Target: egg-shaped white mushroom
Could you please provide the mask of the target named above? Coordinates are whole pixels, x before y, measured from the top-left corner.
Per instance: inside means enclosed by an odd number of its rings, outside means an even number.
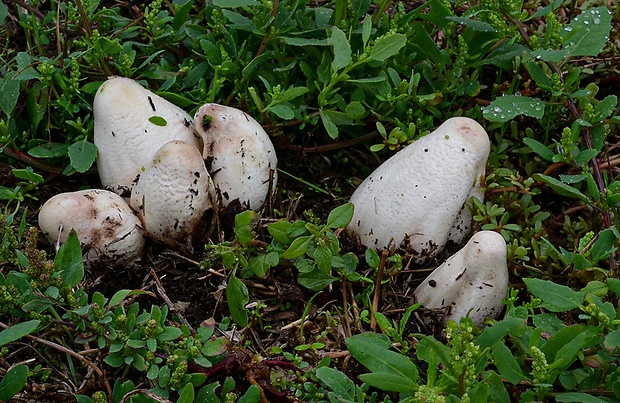
[[[94,121],[94,142],[98,149],[97,164],[102,186],[127,197],[139,173],[150,164],[154,155],[163,144],[173,140],[182,140],[194,145],[198,150],[202,147],[200,139],[194,132],[192,118],[183,110],[170,102],[148,90],[132,79],[120,77],[111,77],[100,86],[95,96],[93,105]]]
[[[216,104],[208,103],[198,109],[194,117],[194,122],[197,133],[201,136],[204,144],[203,155],[223,206],[227,206],[231,202],[237,199],[243,204],[256,211],[260,209],[270,195],[274,191],[277,180],[277,173],[276,169],[277,161],[276,153],[270,138],[258,122],[241,110]]]
[[[459,117],[449,119],[431,133],[412,143],[380,165],[355,191],[350,200],[355,206],[354,215],[348,227],[349,232],[358,237],[363,245],[370,248],[383,249],[391,246],[402,247],[423,256],[435,254],[442,249],[448,239],[462,240],[471,230],[471,215],[465,204],[472,195],[482,200],[481,182],[490,150],[489,136],[478,123],[468,118]]]
[[[130,199],[130,205],[138,214],[149,237],[158,242],[171,247],[188,245],[191,236],[197,228],[205,212],[212,208],[211,195],[214,191],[212,182],[204,164],[200,151],[193,144],[176,140],[164,144],[155,154],[150,165],[142,172],[136,184],[133,188]]]
[[[50,242],[54,244],[65,242],[72,229],[76,231],[78,237],[84,249],[84,259],[91,262],[102,259],[124,266],[129,266],[141,256],[145,243],[145,239],[140,221],[124,199],[117,194],[110,191],[98,189],[85,190],[58,194],[46,201],[40,210],[38,217],[40,229]]]
[[[425,308],[432,309],[446,308],[447,312],[444,321],[454,320],[458,322],[463,317],[468,315],[477,326],[482,326],[486,318],[495,318],[502,312],[502,300],[506,295],[509,283],[509,275],[507,267],[507,248],[504,239],[499,233],[492,231],[480,231],[472,236],[466,245],[437,268],[417,287],[414,293],[417,302],[422,303]]]

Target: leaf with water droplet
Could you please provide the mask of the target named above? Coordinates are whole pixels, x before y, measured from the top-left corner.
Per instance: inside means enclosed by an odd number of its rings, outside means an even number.
[[[563,31],[560,33],[563,39],[563,45],[564,49],[568,50],[570,57],[581,56],[596,56],[601,52],[608,41],[608,36],[611,30],[612,15],[604,5],[587,10],[583,12],[569,24],[565,26]]]
[[[508,121],[519,115],[524,115],[539,119],[543,117],[545,104],[541,101],[533,98],[523,96],[507,95],[496,99],[488,106],[483,109],[483,117],[491,122],[498,122],[503,123]]]

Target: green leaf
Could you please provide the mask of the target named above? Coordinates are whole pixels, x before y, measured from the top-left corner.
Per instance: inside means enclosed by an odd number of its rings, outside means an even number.
[[[361,374],[359,377],[364,383],[382,390],[391,392],[410,393],[417,389],[417,385],[409,379],[403,376],[390,373],[380,372],[372,373]]]
[[[265,111],[270,111],[272,112],[282,119],[286,120],[290,120],[294,118],[295,117],[293,109],[289,106],[284,104],[279,104],[266,108]]]
[[[587,344],[590,333],[581,331],[582,332],[576,335],[572,338],[566,341],[557,352],[553,361],[549,367],[553,370],[555,374],[559,374],[568,368],[576,360],[578,355]],[[553,337],[558,337],[559,332]],[[543,352],[547,353],[543,348]]]
[[[84,274],[84,267],[80,242],[76,232],[72,229],[66,241],[59,249],[54,260],[55,269],[63,272],[62,278],[64,278],[63,285],[71,288],[77,285],[82,281]]]
[[[333,229],[346,227],[350,222],[353,216],[354,210],[354,205],[351,203],[347,203],[333,209],[329,214],[327,221],[327,226]]]
[[[530,293],[544,302],[543,307],[553,312],[563,312],[578,308],[583,301],[584,293],[572,290],[572,289],[566,286],[554,283],[550,281],[534,278],[525,278],[523,279]]]
[[[120,303],[133,291],[128,289],[124,289],[118,291],[113,295],[108,304],[109,308],[119,304]]]
[[[149,121],[157,126],[164,127],[168,124],[167,123],[166,119],[160,116],[155,115],[153,116],[152,116],[148,119]]]
[[[389,58],[397,54],[405,45],[407,41],[407,37],[403,34],[393,33],[395,34],[388,34],[377,39],[370,52],[369,56],[371,60],[380,61],[384,61]]]
[[[79,395],[74,395],[77,403],[92,403],[92,399],[88,396],[82,395],[77,394]]]
[[[119,368],[123,365],[125,361],[123,355],[120,353],[112,353],[114,354],[109,354],[105,357],[103,361],[107,364],[115,368]]]
[[[370,15],[366,15],[363,21],[362,32],[362,37],[363,45],[365,48],[370,38],[372,31],[372,19]]]
[[[5,2],[0,1],[0,24],[3,24],[6,18],[9,14],[8,7],[3,3]]]
[[[409,392],[417,390],[418,370],[414,363],[408,358],[387,348],[390,346],[386,346],[385,339],[361,334],[346,339],[346,343],[347,347],[356,360],[357,360],[375,375],[368,377],[372,383],[382,377],[387,384],[383,387],[379,385],[374,385],[384,390],[402,392]],[[398,380],[396,384],[391,383]]]
[[[227,339],[223,338],[218,338],[213,340],[209,340],[203,344],[201,352],[204,356],[211,357],[217,356],[222,354],[226,352],[230,347]]]
[[[181,389],[177,403],[192,403],[194,400],[194,386],[190,383],[188,383]]]
[[[261,392],[258,386],[256,385],[251,385],[243,396],[240,397],[237,402],[240,403],[257,403],[261,402]]]
[[[31,183],[40,183],[45,182],[43,178],[40,174],[33,172],[32,168],[29,167],[24,169],[12,169],[13,175],[18,179],[27,181]]]
[[[371,268],[376,269],[379,267],[380,263],[380,258],[377,252],[373,249],[368,248],[370,249],[366,249],[365,254],[365,260],[366,262]]]
[[[96,145],[84,139],[69,146],[68,151],[72,167],[78,172],[83,173],[89,169],[95,161],[97,156],[97,149]]]
[[[333,26],[330,38],[328,39],[328,43],[332,46],[334,53],[334,58],[332,61],[331,67],[333,72],[337,72],[351,63],[351,48],[348,40],[345,33],[337,27]]]
[[[599,261],[608,257],[616,248],[616,243],[618,239],[617,235],[611,228],[607,228],[599,233],[597,238],[591,250],[591,259],[595,261]]]
[[[346,111],[347,116],[354,120],[357,120],[363,118],[366,112],[366,110],[362,104],[358,101],[352,101],[352,102],[348,104],[345,111]]]
[[[610,290],[616,294],[616,296],[620,296],[620,279],[612,278],[607,278],[607,284]]]
[[[212,4],[217,7],[226,8],[235,8],[249,6],[254,6],[259,4],[254,0],[212,0]]]
[[[166,326],[163,332],[156,337],[160,341],[171,341],[176,340],[183,335],[183,334],[182,330],[176,327],[172,326]]]
[[[66,156],[68,148],[66,144],[56,143],[46,143],[41,145],[34,147],[28,150],[28,154],[36,158],[54,158]]]
[[[615,352],[620,348],[620,329],[616,329],[605,336],[604,340],[604,344],[605,348]]]
[[[233,320],[240,326],[244,328],[249,325],[247,309],[245,307],[249,301],[249,293],[245,284],[233,274],[229,278],[226,290],[227,303]]]
[[[282,37],[283,41],[287,44],[293,46],[313,46],[311,47],[320,46],[328,46],[329,42],[324,39],[304,38],[286,37]]]
[[[0,332],[0,346],[5,345],[21,338],[35,331],[38,326],[39,326],[40,322],[39,320],[31,320],[26,322],[22,322],[9,327]]]
[[[563,40],[563,47],[568,50],[571,57],[580,56],[597,56],[603,49],[607,43],[611,29],[612,15],[608,8],[603,6],[587,9],[573,19],[570,24],[566,25],[561,33]]]
[[[492,25],[488,23],[482,21],[476,20],[460,17],[452,16],[448,16],[447,19],[456,23],[461,24],[474,31],[488,33],[493,32],[497,32],[496,28]]]
[[[611,401],[608,399],[604,400],[600,398],[586,393],[576,392],[568,392],[564,393],[559,393],[555,394],[554,399],[557,402],[567,402],[590,403],[605,403]]]
[[[339,132],[338,128],[336,124],[332,118],[332,114],[330,114],[328,110],[321,109],[320,114],[323,124],[329,136],[333,139],[338,138]]]
[[[249,244],[254,238],[254,232],[252,231],[252,227],[259,217],[258,213],[251,210],[247,210],[241,213],[240,213],[235,216],[235,225],[234,230],[237,240],[240,244],[245,245]]]
[[[332,259],[333,255],[331,250],[328,245],[319,245],[314,249],[313,253],[313,257],[315,260],[320,271],[326,274],[330,274]]]
[[[23,389],[26,384],[29,371],[28,367],[25,365],[16,365],[8,370],[0,382],[0,401],[9,401],[18,393]]]
[[[301,272],[298,277],[298,283],[302,286],[307,288],[313,291],[320,291],[326,288],[332,283],[338,279],[338,278],[325,273],[318,269],[315,269],[309,272]]]
[[[328,367],[320,367],[315,372],[317,378],[333,391],[337,398],[350,401],[354,401],[355,397],[355,385],[353,381],[340,371],[336,369]]]
[[[501,341],[494,344],[492,354],[493,360],[501,376],[513,384],[519,384],[524,379],[524,375],[517,361],[508,347]]]
[[[311,238],[310,236],[300,236],[294,240],[286,251],[282,253],[282,257],[289,260],[292,260],[304,255],[308,248]]]
[[[546,184],[559,194],[564,196],[573,197],[581,200],[587,203],[590,203],[590,198],[575,188],[552,177],[546,175],[540,174],[534,174],[532,177],[536,180],[544,182]]]
[[[543,117],[545,109],[545,104],[540,100],[524,96],[510,95],[506,95],[495,99],[491,104],[483,109],[483,117],[491,122],[496,122],[503,123],[508,121],[519,115],[524,115],[539,119]]]
[[[291,225],[290,221],[284,220],[279,221],[275,222],[268,225],[267,229],[269,233],[273,238],[275,240],[283,244],[288,244],[292,242],[292,239],[288,235],[288,231]]]
[[[544,159],[548,161],[552,162],[555,154],[548,147],[534,139],[527,137],[522,140],[529,148]]]
[[[483,348],[488,348],[493,346],[505,337],[510,332],[517,329],[523,329],[527,326],[524,320],[517,318],[505,318],[505,319],[485,328],[482,332],[476,339],[475,344]]]
[[[11,116],[14,109],[17,103],[19,97],[20,85],[20,81],[17,80],[14,73],[10,73],[1,78],[0,79],[0,111],[4,112],[7,117]]]
[[[532,62],[524,63],[524,64],[530,75],[534,80],[538,86],[547,91],[553,91],[553,83],[549,77],[537,63]]]
[[[290,87],[283,91],[277,95],[277,99],[278,103],[287,102],[307,93],[309,91],[307,87]]]

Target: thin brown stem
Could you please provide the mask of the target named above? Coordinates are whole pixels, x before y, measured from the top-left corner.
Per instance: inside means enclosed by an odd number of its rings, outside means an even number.
[[[271,12],[271,17],[272,21],[268,26],[266,30],[265,34],[255,54],[255,58],[261,55],[264,51],[267,45],[271,38],[271,32],[273,25],[275,22],[275,17],[276,17],[279,4],[279,0],[274,0]]]
[[[370,325],[372,331],[374,332],[376,329],[376,319],[375,315],[378,311],[379,307],[379,303],[381,291],[381,285],[383,274],[384,273],[388,255],[388,250],[383,250],[381,256],[380,263],[375,280],[375,286],[372,305],[372,311]]]

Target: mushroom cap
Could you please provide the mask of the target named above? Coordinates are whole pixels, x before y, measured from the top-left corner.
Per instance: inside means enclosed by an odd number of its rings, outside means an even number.
[[[205,212],[212,208],[211,195],[214,191],[212,182],[204,164],[200,151],[192,144],[182,141],[176,140],[164,144],[155,154],[151,162],[140,176],[131,193],[130,204],[140,218],[148,235],[156,241],[171,247],[187,244]]]
[[[472,236],[468,243],[459,251],[448,259],[428,276],[416,289],[414,293],[417,302],[421,302],[426,308],[433,309],[449,307],[449,311],[443,321],[453,320],[458,321],[469,313],[470,317],[476,325],[482,326],[486,317],[497,317],[502,309],[502,299],[505,298],[509,283],[509,277],[507,265],[507,249],[505,240],[499,233],[492,231],[480,231]]]
[[[490,149],[489,139],[484,129],[473,119],[459,117],[449,119],[434,131],[409,145],[383,163],[355,190],[350,201],[356,206],[348,231],[360,238],[361,243],[367,247],[382,249],[392,245],[403,246],[421,255],[433,254],[442,249],[448,239],[462,239],[471,229],[471,215],[464,209],[469,196],[482,197],[480,186]]]
[[[138,175],[151,161],[157,150],[164,144],[172,140],[182,140],[194,145],[198,150],[203,146],[194,132],[192,119],[185,111],[143,87],[134,80],[121,77],[111,77],[100,86],[95,96],[93,105],[94,119],[94,142],[98,150],[97,165],[102,185],[116,193],[128,195]]]
[[[43,233],[51,243],[64,243],[72,229],[75,230],[81,243],[85,249],[84,260],[92,262],[101,258],[107,258],[112,262],[117,262],[123,266],[128,266],[141,256],[145,244],[145,240],[140,221],[122,197],[110,191],[98,189],[85,190],[58,194],[49,199],[42,207],[38,216],[39,225]]]
[[[231,202],[236,199],[256,211],[262,207],[270,193],[274,191],[277,180],[277,156],[270,138],[258,122],[241,110],[216,104],[208,103],[199,108],[194,117],[196,131],[202,138],[204,146],[203,155],[223,206],[227,206]]]

